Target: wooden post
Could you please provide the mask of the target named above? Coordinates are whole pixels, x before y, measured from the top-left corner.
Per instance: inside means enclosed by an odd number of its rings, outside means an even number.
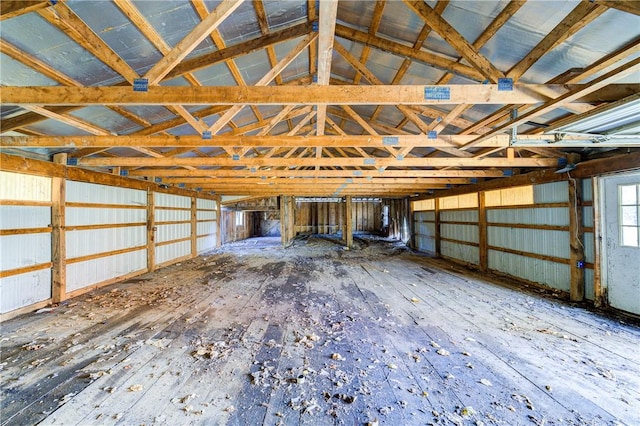
[[[487,229],[486,202],[485,191],[478,191],[478,208],[479,220],[478,224],[479,228],[479,258],[480,270],[484,272],[488,271],[488,252]]]
[[[289,243],[294,239],[296,235],[295,222],[295,197],[291,196],[290,198],[289,196],[289,221],[288,225],[289,229],[288,243]]]
[[[155,223],[155,206],[154,191],[150,188],[147,193],[147,268],[148,272],[152,272],[156,269],[155,252],[156,247],[155,244],[155,232],[156,228]]]
[[[569,192],[569,222],[570,244],[570,301],[582,301],[584,298],[585,285],[584,280],[584,249],[582,241],[584,240],[582,213],[582,186],[581,179],[576,179],[570,178],[568,182]]]
[[[602,228],[600,207],[602,207],[600,200],[600,180],[595,177],[591,179],[591,186],[593,193],[593,236],[594,242],[593,246],[594,250],[593,269],[593,304],[597,307],[602,306],[604,302],[602,291]]]
[[[221,197],[219,194],[216,198],[216,247],[220,247],[222,244],[222,227],[221,204]]]
[[[198,253],[197,246],[197,199],[194,195],[191,198],[191,256],[196,257]]]
[[[345,214],[343,237],[345,241],[346,246],[350,249],[353,245],[353,233],[352,210],[352,197],[347,195],[345,197],[345,201],[344,216]]]
[[[440,216],[439,199],[435,197],[434,202],[435,206],[434,217],[435,225],[434,223],[435,233],[435,246],[436,256],[439,257],[441,256],[441,243],[440,220]]]
[[[51,253],[52,259],[52,303],[58,303],[66,299],[66,240],[65,227],[66,221],[65,217],[66,189],[66,177],[52,177],[51,184],[52,182],[51,195],[52,199],[51,218],[52,233],[51,237],[52,249]],[[54,154],[53,162],[57,164],[67,165],[67,153]]]

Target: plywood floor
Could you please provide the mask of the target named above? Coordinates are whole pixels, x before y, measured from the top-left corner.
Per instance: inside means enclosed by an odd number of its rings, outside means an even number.
[[[258,239],[232,244],[217,252],[73,299],[49,312],[27,315],[1,324],[2,424],[99,424],[362,425],[482,424],[487,425],[640,425],[640,328],[598,315],[535,292],[522,292],[463,274],[444,263],[411,252],[391,242],[356,239],[357,248],[346,252],[337,240],[309,236],[297,240],[292,248],[282,250],[277,239]]]

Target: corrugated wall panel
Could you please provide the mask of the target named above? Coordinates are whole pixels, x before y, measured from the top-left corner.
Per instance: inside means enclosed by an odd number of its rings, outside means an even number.
[[[37,234],[9,235],[0,236],[0,267],[3,271],[45,263],[51,262],[51,233],[35,233]]]
[[[168,244],[156,247],[156,263],[159,264],[167,262],[189,255],[191,252],[191,241],[183,241],[178,243]]]
[[[415,212],[414,215],[416,221],[435,221],[435,212],[433,211],[421,211],[419,212]]]
[[[534,201],[536,204],[541,203],[553,203],[568,202],[568,183],[565,181],[561,181],[546,184],[534,185]]]
[[[478,247],[461,244],[456,243],[448,241],[441,241],[441,254],[446,257],[452,258],[469,263],[474,264],[479,264],[479,249]]]
[[[117,204],[146,206],[147,202],[147,198],[146,191],[103,185],[83,182],[71,181],[66,182],[67,187],[66,202],[78,202],[96,204]]]
[[[85,207],[66,207],[66,226],[77,226],[103,224],[146,223],[146,209],[142,208],[138,209],[123,208]]]
[[[529,208],[507,209],[487,209],[487,221],[491,223],[535,224],[561,226],[569,226],[568,208],[564,207],[552,208]]]
[[[5,277],[0,279],[0,312],[4,313],[52,298],[51,297],[51,269],[47,268],[22,274]]]
[[[451,210],[441,211],[440,214],[441,221],[448,222],[446,221],[461,222],[466,222],[477,223],[479,220],[478,210],[475,209],[471,210]]]
[[[28,175],[8,172],[0,171],[0,199],[11,200],[46,201],[51,201],[51,179],[46,177]]]
[[[588,227],[593,227],[594,225],[594,211],[592,206],[584,206],[583,208],[582,206],[583,220],[583,226]]]
[[[582,182],[583,197],[583,201],[593,201],[593,190],[592,179],[583,179]]]
[[[0,205],[0,229],[14,229],[37,228],[41,228],[48,227],[51,222],[51,207],[47,206],[30,206],[8,205]]]
[[[585,275],[584,273],[585,283],[585,298],[589,300],[594,300],[594,271],[591,269],[585,269]]]
[[[492,250],[488,250],[488,265],[489,269],[498,271],[533,282],[539,283],[568,292],[569,291],[570,273],[569,265],[508,253]]]
[[[584,234],[584,244],[583,242],[584,247],[585,261],[591,263],[593,263],[595,260],[594,234],[590,232]]]
[[[487,230],[487,238],[489,246],[504,248],[531,253],[569,259],[569,232],[565,231],[558,231],[534,229],[513,228],[489,226]]]
[[[423,236],[416,236],[415,239],[417,251],[418,250],[422,252],[435,253],[436,249],[435,244],[435,239]]]
[[[217,205],[217,204],[216,200],[206,199],[197,198],[196,201],[196,208],[199,209],[216,209]]]
[[[216,246],[216,236],[214,235],[209,235],[209,236],[197,238],[197,249],[198,253],[202,253],[214,249]]]
[[[189,208],[191,207],[191,198],[189,197],[169,194],[161,193],[155,193],[155,205],[159,207]]]
[[[415,233],[419,235],[431,237],[435,237],[435,224],[431,222],[415,222]]]
[[[118,277],[141,271],[146,270],[146,249],[113,255],[108,255],[109,252],[145,246],[147,238],[146,227],[146,213],[147,195],[146,191],[82,182],[67,181],[67,202],[71,203],[98,204],[94,206],[80,207],[67,206],[66,211],[66,224],[69,229],[75,226],[145,224],[136,226],[122,226],[96,229],[70,230],[66,231],[66,255],[69,260],[84,256],[102,256],[81,262],[68,262],[67,267],[67,292],[112,280]],[[102,207],[101,204],[114,205],[122,205],[124,208],[110,207]]]
[[[191,233],[191,227],[190,223],[186,223],[182,224],[157,225],[156,238],[156,243],[160,243],[167,242],[179,239],[190,237]]]
[[[441,226],[441,237],[444,238],[453,239],[459,241],[463,241],[475,243],[478,243],[479,239],[479,229],[478,225],[470,225],[450,224],[442,223]]]
[[[155,219],[156,223],[160,222],[183,221],[190,221],[191,217],[191,212],[186,210],[175,210],[155,209]]]
[[[73,231],[66,232],[67,250],[67,258],[72,259],[76,257],[91,255],[146,245],[146,226],[135,226],[137,227],[114,228]]]
[[[139,250],[131,252],[89,260],[84,262],[74,263],[67,265],[67,291],[70,292],[95,284],[100,283],[136,272],[142,272],[146,270],[146,250]]]

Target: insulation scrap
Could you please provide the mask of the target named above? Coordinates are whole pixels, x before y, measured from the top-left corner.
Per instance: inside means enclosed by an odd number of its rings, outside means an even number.
[[[450,354],[447,350],[443,349],[438,349],[437,352],[437,354],[444,356],[449,356]]]
[[[483,378],[481,379],[480,379],[479,383],[480,383],[486,386],[492,386],[492,383],[488,380]]]

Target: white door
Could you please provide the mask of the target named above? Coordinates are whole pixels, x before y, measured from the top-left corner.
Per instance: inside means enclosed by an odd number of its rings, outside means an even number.
[[[601,192],[602,231],[603,235],[602,252],[603,287],[607,289],[608,301],[612,307],[640,315],[640,173],[632,173],[601,178],[600,184]]]

